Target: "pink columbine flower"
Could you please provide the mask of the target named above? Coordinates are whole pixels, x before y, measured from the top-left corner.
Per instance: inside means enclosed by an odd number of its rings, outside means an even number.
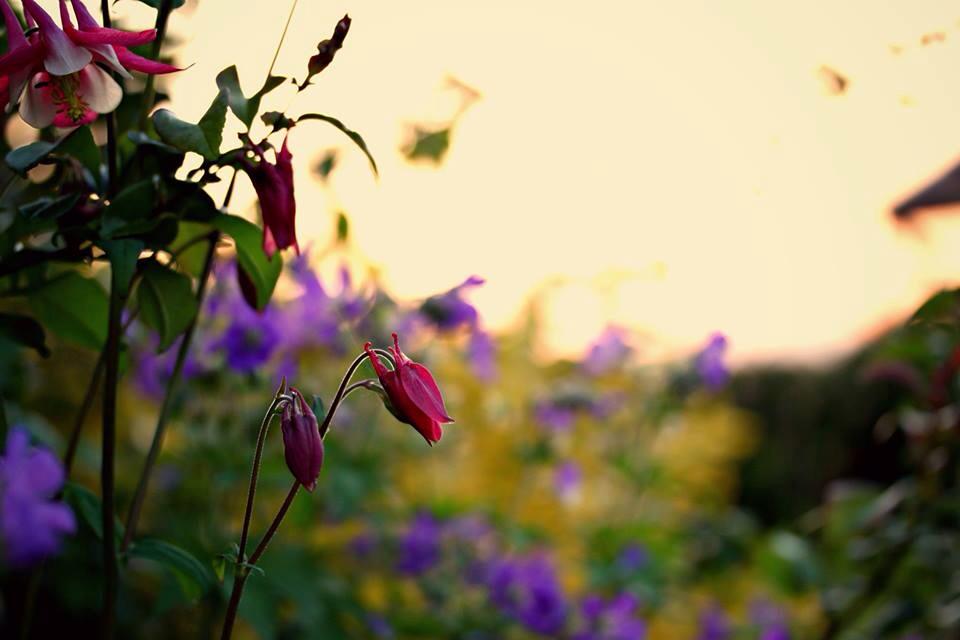
[[[385,393],[385,404],[397,419],[414,427],[424,438],[431,445],[442,437],[441,424],[455,422],[447,413],[441,393],[430,371],[424,366],[409,359],[400,349],[397,334],[392,334],[394,345],[390,350],[396,362],[396,369],[391,371],[385,367],[371,347],[371,343],[365,344],[364,349],[368,355]]]
[[[263,251],[270,258],[278,251],[292,246],[299,256],[300,251],[297,240],[295,223],[296,209],[292,163],[292,157],[285,138],[281,148],[276,154],[276,163],[271,163],[266,159],[263,149],[258,145],[251,145],[252,150],[260,160],[255,163],[245,159],[243,166],[257,193],[264,223]]]
[[[129,78],[131,70],[154,74],[178,71],[177,67],[145,59],[130,52],[126,47],[150,43],[156,36],[156,30],[130,32],[100,27],[80,0],[70,0],[79,26],[73,26],[66,0],[60,0],[61,27],[33,0],[23,0],[24,14],[29,25],[37,25],[37,32],[27,37],[7,0],[0,3],[8,36],[9,51],[0,58],[0,75],[8,79],[10,106],[20,101],[20,115],[26,122],[38,128],[49,126],[72,127],[90,123],[100,114],[112,112],[120,104],[122,89],[112,77],[98,65],[104,65]]]

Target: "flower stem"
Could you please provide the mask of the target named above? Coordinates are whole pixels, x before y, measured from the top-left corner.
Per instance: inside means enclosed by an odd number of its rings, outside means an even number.
[[[104,357],[105,352],[101,350],[79,410],[75,418],[63,461],[66,479],[70,477],[71,472],[79,442],[80,435],[88,414],[93,404],[103,372],[105,361]]]
[[[162,0],[157,15],[155,26],[157,34],[152,46],[151,59],[155,60],[159,59],[167,28],[168,20],[173,8],[173,0]],[[139,124],[141,131],[146,129],[150,112],[155,102],[156,91],[154,74],[148,74],[144,91],[142,95],[142,103]]]
[[[356,358],[347,370],[335,395],[328,412],[319,428],[321,438],[325,437],[338,405],[345,396],[351,379],[359,366],[364,362],[368,356],[364,352]],[[396,365],[391,354],[385,350],[379,349],[373,349],[374,352],[385,357],[395,368]],[[355,387],[349,390],[354,390]],[[366,386],[362,384],[359,386]]]
[[[248,564],[255,565],[266,549],[269,543],[274,536],[299,490],[301,485],[299,481],[294,480],[289,492],[273,521],[250,557]]]
[[[215,233],[209,237],[209,244],[199,279],[196,295],[198,310],[181,339],[172,373],[168,379],[164,397],[158,417],[150,448],[141,473],[127,519],[121,551],[127,550],[134,537],[148,488],[151,475],[162,447],[174,395],[195,331],[205,293],[215,256],[219,235]]]
[[[105,368],[105,382],[102,413],[102,448],[101,471],[103,554],[104,575],[103,598],[102,637],[106,640],[113,639],[116,614],[116,601],[118,586],[118,574],[115,532],[115,507],[114,466],[116,435],[116,408],[119,371],[119,347],[121,327],[121,314],[124,303],[118,288],[118,284],[115,280],[111,286],[109,308],[107,341],[104,352]]]

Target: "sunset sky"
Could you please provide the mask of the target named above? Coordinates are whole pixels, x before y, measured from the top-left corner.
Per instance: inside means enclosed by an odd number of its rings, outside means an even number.
[[[363,134],[380,164],[381,178],[374,181],[361,154],[338,132],[320,123],[305,124],[292,132],[289,142],[296,161],[300,244],[328,242],[338,207],[350,214],[357,250],[374,262],[387,289],[402,297],[424,296],[447,288],[476,273],[489,281],[473,298],[492,329],[515,323],[532,291],[548,286],[546,351],[575,354],[610,321],[633,328],[652,339],[645,352],[652,357],[693,349],[715,329],[730,335],[735,360],[814,359],[842,352],[901,317],[933,289],[960,275],[960,226],[949,216],[930,216],[914,229],[898,229],[888,212],[892,203],[960,157],[960,6],[940,0],[812,0],[803,3],[760,0],[546,2],[418,0],[361,3],[300,0],[274,73],[302,77],[307,58],[345,12],[354,19],[346,45],[315,87],[294,99],[292,89],[277,90],[267,101],[268,108],[332,114]],[[250,94],[262,83],[290,5],[278,0],[206,0],[176,12],[171,28],[181,42],[170,50],[189,68],[170,80],[174,110],[184,118],[197,118],[213,98],[215,73],[235,62]],[[483,94],[458,122],[447,161],[440,168],[408,163],[399,150],[410,123],[441,122],[455,112],[457,93],[444,87],[451,75]],[[341,165],[326,191],[312,177],[311,167],[331,145],[340,148]],[[128,26],[149,26],[154,12],[131,0],[121,0],[114,14]],[[843,95],[832,95],[821,67],[828,66],[850,81]],[[252,191],[244,180],[237,209],[252,212]]]

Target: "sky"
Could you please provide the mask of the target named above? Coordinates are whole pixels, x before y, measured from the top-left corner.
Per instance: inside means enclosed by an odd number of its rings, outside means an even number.
[[[932,291],[955,282],[960,271],[960,227],[953,216],[931,215],[907,230],[893,223],[891,205],[959,158],[960,73],[960,5],[940,0],[811,0],[801,3],[776,0],[501,1],[426,0],[349,2],[300,0],[273,73],[302,78],[307,58],[345,12],[354,19],[345,47],[312,88],[296,97],[290,87],[271,93],[264,105],[292,115],[315,110],[337,117],[364,135],[381,168],[374,180],[363,157],[340,133],[321,123],[303,124],[292,132],[301,245],[329,243],[336,210],[349,214],[356,253],[370,259],[385,286],[400,297],[416,298],[442,291],[477,273],[488,283],[472,297],[492,329],[508,329],[522,318],[532,292],[539,292],[546,325],[542,348],[553,354],[576,354],[610,322],[637,330],[645,355],[655,357],[692,351],[717,329],[730,336],[734,361],[817,361],[844,353],[899,320]],[[215,96],[214,76],[235,63],[248,94],[257,89],[267,71],[290,5],[280,0],[202,0],[176,12],[170,26],[179,42],[169,48],[188,69],[167,80],[174,112],[196,120]],[[452,76],[482,94],[458,120],[447,159],[440,167],[409,163],[399,150],[414,123],[442,123],[456,111],[458,94],[446,86]],[[134,0],[120,0],[113,11],[128,26],[150,26],[153,12]],[[327,188],[319,184],[310,169],[329,148],[338,148],[341,163]],[[234,208],[252,214],[253,190],[242,180]],[[846,90],[837,96],[824,66],[847,78]]]

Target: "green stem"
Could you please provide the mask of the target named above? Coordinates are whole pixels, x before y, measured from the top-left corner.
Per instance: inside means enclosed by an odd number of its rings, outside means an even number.
[[[104,357],[105,352],[101,351],[92,374],[79,411],[76,416],[64,456],[65,477],[69,478],[71,473],[82,430],[88,414],[93,404],[103,372],[105,361]]]
[[[270,526],[260,542],[250,557],[248,564],[254,566],[266,549],[279,527],[301,486],[299,481],[294,480],[292,485],[284,501]]]
[[[152,46],[151,59],[155,60],[159,59],[167,28],[168,20],[173,8],[173,0],[162,0],[157,15],[155,26],[157,34]],[[142,104],[139,122],[139,129],[146,130],[150,112],[155,102],[156,91],[155,86],[155,75],[148,74],[146,83],[142,98]]]
[[[198,310],[182,337],[178,350],[173,370],[169,378],[149,451],[141,473],[127,519],[121,551],[127,550],[134,537],[148,488],[150,477],[155,466],[162,446],[175,392],[196,328],[207,285],[214,261],[219,235],[215,233],[210,236],[208,248],[199,281],[196,296],[198,303]]]
[[[328,411],[322,423],[319,428],[320,438],[325,438],[331,422],[338,406],[348,392],[348,386],[350,381],[357,369],[368,356],[364,353],[356,358],[347,370],[336,393]],[[389,352],[381,349],[373,349],[374,352],[385,357],[395,368],[396,364],[392,356]],[[365,386],[368,381],[364,381],[358,386]],[[356,386],[350,389],[350,391],[354,390]]]
[[[116,618],[116,600],[118,588],[118,574],[115,532],[115,497],[114,474],[116,435],[116,409],[119,372],[119,348],[123,299],[119,293],[118,284],[115,279],[111,286],[107,340],[105,350],[105,383],[103,397],[102,422],[103,427],[102,438],[101,480],[102,500],[103,560],[104,570],[102,636],[105,640],[113,640]]]

